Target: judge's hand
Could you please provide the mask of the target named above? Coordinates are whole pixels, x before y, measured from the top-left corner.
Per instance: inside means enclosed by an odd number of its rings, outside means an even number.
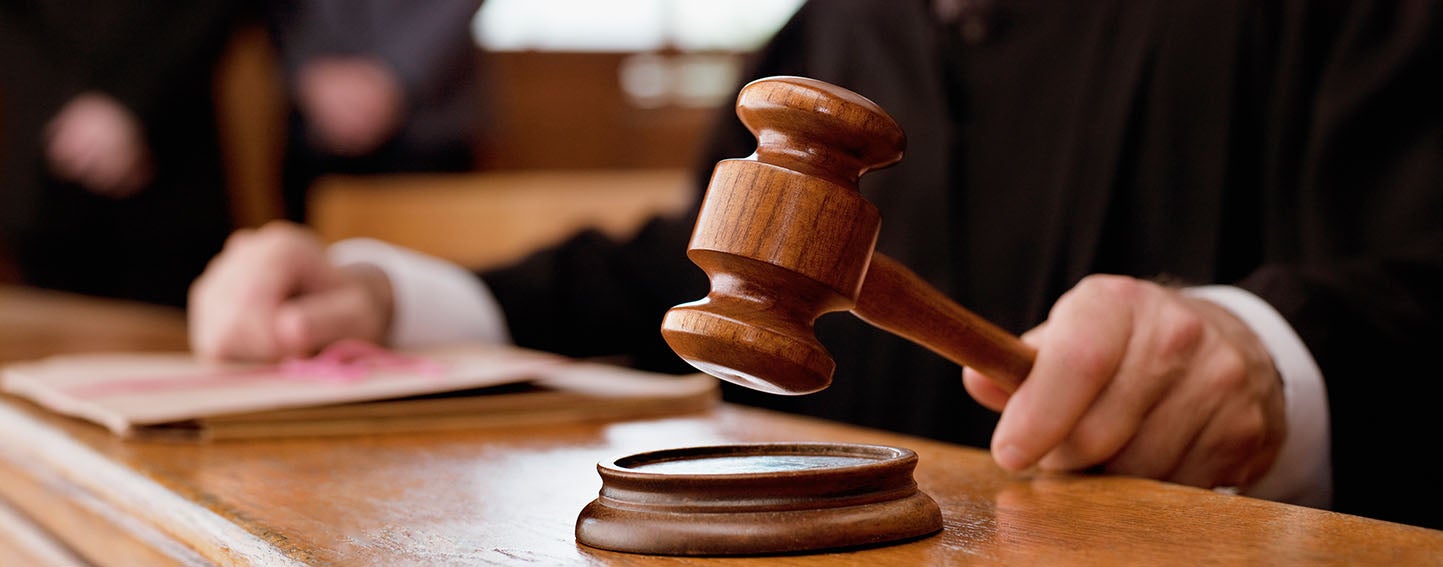
[[[373,58],[349,56],[327,56],[308,62],[298,71],[297,83],[299,108],[312,124],[313,141],[322,149],[343,157],[356,157],[371,153],[389,139],[401,125],[404,113],[404,91],[399,79],[391,69],[382,62]]]
[[[257,230],[236,231],[191,287],[188,312],[191,349],[205,359],[269,361],[285,357],[311,354],[328,344],[347,337],[381,342],[389,328],[392,308],[390,282],[378,268],[362,265],[337,267],[327,259],[322,241],[312,232],[296,224],[274,221]]]
[[[993,458],[1003,467],[1015,471],[1036,465],[1045,470],[1077,470],[1101,465],[1108,472],[1167,480],[1201,487],[1248,486],[1269,470],[1285,436],[1286,424],[1281,379],[1259,339],[1241,321],[1220,306],[1152,283],[1119,276],[1090,276],[1056,302],[1047,321],[1022,337],[1039,351],[1034,368],[1020,388],[1011,396],[971,369],[964,370],[964,383],[970,394],[982,404],[1003,414],[992,439]]]
[[[116,198],[130,197],[148,184],[153,174],[149,151],[138,119],[119,102],[105,94],[90,92],[71,99],[47,126],[45,152],[52,171],[61,179],[77,183],[93,193]]]

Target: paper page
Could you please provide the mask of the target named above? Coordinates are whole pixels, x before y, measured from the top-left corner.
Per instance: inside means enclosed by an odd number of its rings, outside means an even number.
[[[125,433],[131,426],[172,422],[230,414],[376,400],[415,395],[485,387],[528,380],[569,361],[559,356],[509,347],[469,345],[401,353],[367,351],[343,361],[327,359],[327,353],[307,361],[267,365],[206,364],[187,353],[107,353],[64,355],[5,367],[2,388],[9,393],[25,397],[53,411],[98,422],[117,433]]]

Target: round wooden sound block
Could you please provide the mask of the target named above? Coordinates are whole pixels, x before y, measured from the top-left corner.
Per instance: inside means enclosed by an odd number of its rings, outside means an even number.
[[[912,476],[919,457],[912,450],[876,445],[817,443],[781,443],[695,447],[638,453],[598,464],[603,484],[598,498],[581,510],[576,529],[577,542],[597,548],[634,553],[669,555],[740,555],[806,551],[879,544],[923,536],[940,531],[943,523],[938,505],[918,488]]]

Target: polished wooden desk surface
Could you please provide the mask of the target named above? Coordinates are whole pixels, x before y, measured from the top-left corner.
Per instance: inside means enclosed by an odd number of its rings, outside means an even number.
[[[520,427],[434,434],[232,442],[190,445],[121,441],[98,428],[46,413],[18,399],[0,398],[0,497],[93,563],[120,565],[199,564],[329,565],[556,564],[690,565],[706,563],[786,565],[1101,564],[1221,563],[1226,564],[1332,563],[1437,564],[1443,560],[1443,532],[1137,479],[1102,477],[1008,475],[993,465],[985,452],[921,439],[733,406],[689,417],[644,421]],[[575,516],[600,488],[595,462],[617,455],[659,448],[734,442],[813,440],[876,443],[912,448],[921,456],[916,480],[942,507],[946,526],[941,534],[897,545],[817,554],[720,559],[641,556],[595,550],[574,543]],[[0,355],[7,361],[72,350],[184,348],[183,322],[178,313],[0,288]]]

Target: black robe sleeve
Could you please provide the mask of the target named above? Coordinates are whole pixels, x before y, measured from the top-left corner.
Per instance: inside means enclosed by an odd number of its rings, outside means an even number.
[[[1443,343],[1443,101],[1443,4],[1406,2],[1354,2],[1342,7],[1306,2],[1291,3],[1283,15],[1268,123],[1272,150],[1264,158],[1270,176],[1272,200],[1263,204],[1269,260],[1240,283],[1278,309],[1301,336],[1321,368],[1327,387],[1332,427],[1335,509],[1413,523],[1443,525],[1443,490],[1437,486],[1443,466],[1438,438],[1443,432],[1443,417],[1432,394],[1439,391],[1436,349]]]

